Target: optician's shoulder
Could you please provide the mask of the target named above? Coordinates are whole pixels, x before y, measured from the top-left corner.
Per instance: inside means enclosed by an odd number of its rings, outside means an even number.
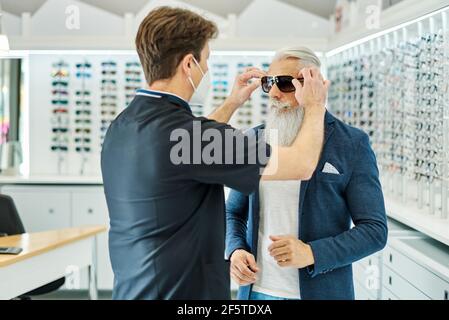
[[[148,97],[136,96],[132,102],[119,114],[113,122],[113,127],[134,126],[139,127],[141,130],[143,127],[164,126],[170,127],[179,125],[179,122],[191,121],[194,117],[188,110],[181,106],[176,105],[164,99],[149,99]]]
[[[260,125],[247,129],[243,131],[242,132],[247,135],[253,135],[260,136],[261,134],[265,129],[265,124],[260,124]]]

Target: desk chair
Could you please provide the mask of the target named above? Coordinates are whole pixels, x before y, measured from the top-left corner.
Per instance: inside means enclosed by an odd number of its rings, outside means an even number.
[[[25,229],[18,213],[16,207],[12,198],[6,195],[0,194],[0,236],[9,236],[14,235],[21,234],[25,233]],[[29,296],[35,296],[45,294],[56,290],[60,288],[65,282],[65,278],[61,278],[50,283],[29,292],[19,297],[21,299],[26,300],[30,300]]]

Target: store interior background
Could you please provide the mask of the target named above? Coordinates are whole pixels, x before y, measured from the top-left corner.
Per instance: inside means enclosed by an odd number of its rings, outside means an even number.
[[[221,34],[211,45],[212,53],[209,63],[213,89],[204,106],[192,108],[196,115],[206,115],[218,105],[229,92],[236,74],[249,65],[267,69],[275,51],[284,46],[300,45],[312,48],[323,61],[323,72],[333,83],[329,96],[329,110],[345,122],[361,128],[369,134],[379,163],[390,226],[389,242],[385,250],[354,264],[354,280],[357,299],[423,299],[449,300],[449,149],[449,1],[435,0],[360,0],[356,1],[324,0],[230,0],[222,1],[194,0],[107,0],[1,0],[1,35],[7,35],[10,49],[0,52],[0,192],[13,198],[28,233],[74,226],[109,223],[100,170],[100,156],[102,140],[109,124],[133,97],[135,89],[144,86],[144,78],[134,47],[134,37],[139,24],[151,9],[163,5],[182,6],[201,13],[217,23]],[[243,129],[263,123],[268,110],[268,97],[259,89],[233,118],[231,124]],[[98,240],[98,286],[104,299],[110,297],[113,279],[107,248],[107,233]],[[67,274],[66,284],[58,291],[42,298],[86,298],[87,277],[85,272]],[[4,37],[0,37],[0,49],[4,49]]]

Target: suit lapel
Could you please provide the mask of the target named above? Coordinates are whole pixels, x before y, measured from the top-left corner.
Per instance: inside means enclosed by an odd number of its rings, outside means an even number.
[[[325,119],[325,134],[323,142],[323,152],[329,139],[333,133],[334,131],[334,126],[335,118],[327,111],[326,110]],[[303,206],[306,194],[309,184],[310,180],[306,181],[302,181],[301,183],[300,192],[299,207],[298,209],[299,217],[301,217],[303,213]],[[319,163],[321,162],[321,158],[316,169],[317,170],[319,170]],[[312,178],[312,180],[314,176],[313,174]]]
[[[334,131],[334,126],[335,118],[327,111],[326,110],[325,119],[325,130],[324,145],[323,150],[328,140],[333,133]]]

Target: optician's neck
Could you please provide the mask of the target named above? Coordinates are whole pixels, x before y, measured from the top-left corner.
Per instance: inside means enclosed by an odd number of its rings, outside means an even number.
[[[159,80],[154,82],[150,85],[147,86],[149,90],[160,91],[164,92],[171,93],[180,97],[186,101],[189,101],[193,93],[189,82],[184,83],[174,78],[170,80]]]

